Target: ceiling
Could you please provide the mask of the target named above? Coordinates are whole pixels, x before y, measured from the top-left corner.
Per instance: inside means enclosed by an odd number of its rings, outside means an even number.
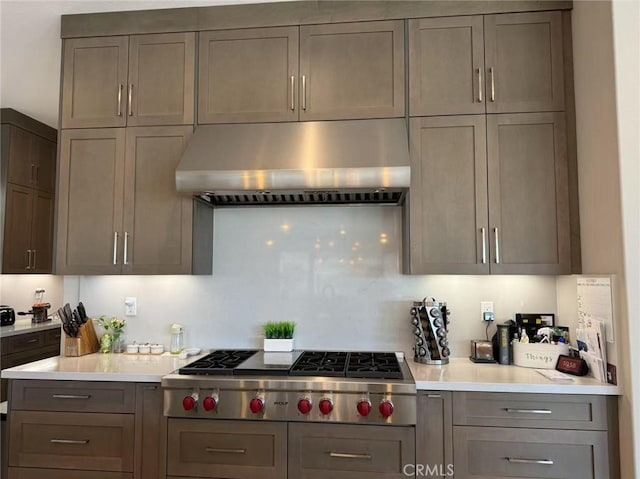
[[[57,129],[58,123],[61,50],[60,27],[60,16],[64,14],[133,10],[254,3],[282,0],[86,0],[0,0],[0,108],[13,108]]]

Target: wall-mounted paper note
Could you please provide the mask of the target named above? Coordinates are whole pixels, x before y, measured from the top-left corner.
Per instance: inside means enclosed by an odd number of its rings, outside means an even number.
[[[615,341],[611,288],[611,279],[606,277],[578,277],[577,282],[578,324],[583,327],[591,327],[593,322],[597,321],[604,324],[606,341],[611,342]]]

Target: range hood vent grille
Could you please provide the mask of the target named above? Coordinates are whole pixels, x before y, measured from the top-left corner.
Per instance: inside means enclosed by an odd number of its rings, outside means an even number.
[[[328,205],[351,204],[376,204],[399,205],[403,203],[406,190],[396,190],[374,191],[354,191],[320,190],[293,192],[279,192],[273,193],[264,191],[248,193],[221,194],[205,193],[200,197],[209,204],[218,207],[230,206],[281,205]]]

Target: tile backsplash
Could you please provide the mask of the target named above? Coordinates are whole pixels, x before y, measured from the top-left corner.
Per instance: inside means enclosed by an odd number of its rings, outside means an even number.
[[[446,301],[451,311],[450,340],[453,356],[468,356],[468,339],[485,337],[484,325],[480,319],[480,300],[493,301],[498,322],[511,318],[515,312],[557,312],[556,277],[538,276],[409,276],[401,274],[401,208],[385,206],[361,207],[301,207],[216,209],[214,224],[214,274],[210,276],[114,276],[66,277],[64,281],[64,300],[74,303],[82,299],[91,315],[116,315],[124,318],[124,297],[137,297],[138,315],[129,319],[126,331],[127,340],[158,342],[168,345],[170,323],[184,324],[187,347],[261,347],[261,325],[267,321],[290,320],[298,323],[294,347],[312,349],[411,350],[412,339],[408,312],[412,302],[430,296]]]

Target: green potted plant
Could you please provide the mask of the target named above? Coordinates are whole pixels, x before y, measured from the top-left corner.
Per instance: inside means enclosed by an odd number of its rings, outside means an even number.
[[[289,352],[293,350],[293,337],[296,324],[295,322],[285,321],[280,322],[269,322],[264,325],[264,331],[265,335],[264,344],[264,352]]]

